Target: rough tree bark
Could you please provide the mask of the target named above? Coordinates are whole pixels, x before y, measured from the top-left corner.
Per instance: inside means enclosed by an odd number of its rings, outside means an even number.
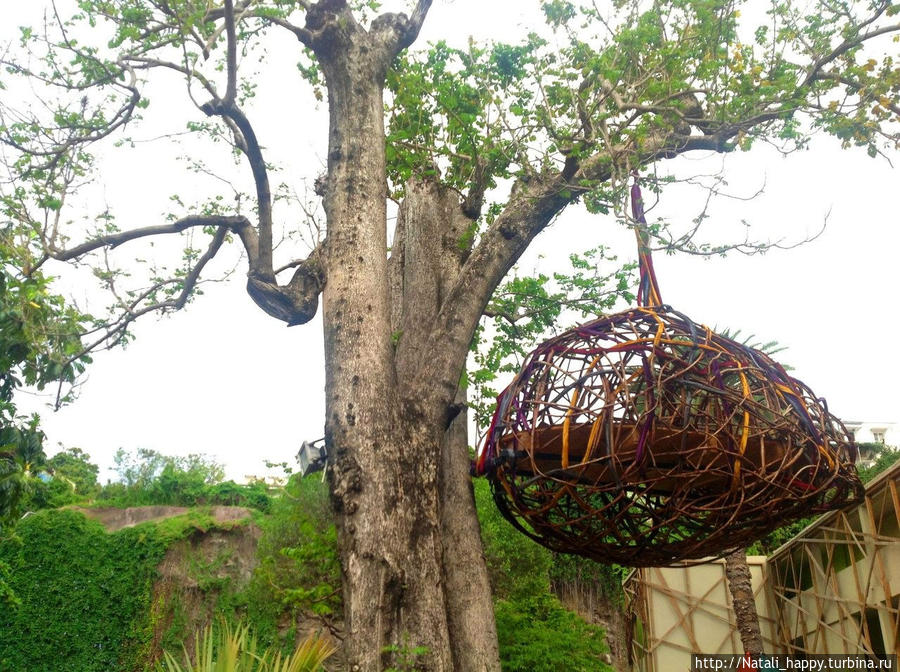
[[[395,228],[390,265],[392,312],[392,331],[397,341],[396,356],[397,370],[405,388],[421,399],[436,394],[439,387],[432,377],[441,370],[428,364],[434,349],[441,346],[433,340],[432,326],[447,295],[447,289],[457,281],[463,264],[470,253],[463,237],[473,221],[464,214],[457,194],[432,182],[414,180],[409,183]],[[443,438],[438,476],[439,505],[443,548],[442,561],[447,614],[454,670],[499,670],[499,659],[488,575],[484,561],[469,472],[468,439],[464,392],[459,391],[449,410],[450,424]],[[453,363],[455,379],[459,380],[465,361],[465,355]],[[448,397],[441,397],[439,405],[446,405]]]
[[[727,582],[732,598],[736,621],[744,652],[752,656],[758,656],[763,654],[763,645],[757,610],[752,587],[750,570],[747,561],[745,551],[741,548],[725,556],[726,565],[725,569]]]
[[[328,173],[323,200],[329,230],[322,252],[326,379],[326,441],[330,454],[333,501],[337,516],[351,669],[381,670],[402,656],[426,670],[499,670],[499,663],[490,592],[480,546],[466,459],[459,439],[445,436],[460,409],[456,399],[469,345],[482,312],[496,286],[528,243],[568,202],[560,193],[573,173],[536,178],[482,237],[476,254],[471,251],[471,238],[464,235],[475,217],[456,193],[425,181],[409,183],[388,259],[386,228],[386,178],[382,89],[387,67],[409,37],[402,18],[385,14],[366,31],[356,23],[344,2],[316,4],[307,19],[307,44],[313,48],[326,76],[330,114]]]
[[[435,384],[449,376],[458,382],[465,362],[465,352],[443,367],[430,365],[431,355],[441,344],[432,341],[432,321],[440,309],[445,289],[457,276],[466,250],[459,247],[456,225],[471,223],[462,216],[459,201],[425,185],[412,184],[393,243],[396,252],[388,259],[382,88],[386,70],[404,40],[404,17],[386,17],[366,31],[355,22],[345,4],[320,5],[321,18],[311,11],[306,27],[322,33],[312,44],[326,77],[330,111],[328,174],[324,197],[329,232],[323,251],[326,382],[326,442],[330,449],[333,502],[338,518],[350,667],[355,670],[381,670],[402,658],[428,670],[495,670],[499,668],[491,604],[467,474],[465,446],[445,434],[458,410],[448,387]],[[464,574],[476,559],[474,576]],[[468,324],[469,338],[476,324]]]

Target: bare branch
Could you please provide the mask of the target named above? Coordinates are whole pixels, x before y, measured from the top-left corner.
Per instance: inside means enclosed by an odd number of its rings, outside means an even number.
[[[275,274],[278,275],[283,272],[287,270],[293,269],[301,266],[306,263],[307,263],[305,259],[295,259],[275,269]]]
[[[155,312],[165,312],[171,310],[181,310],[190,298],[199,282],[201,273],[209,262],[216,256],[225,240],[229,229],[223,226],[216,231],[206,251],[196,262],[184,278],[171,278],[159,281],[139,293],[127,304],[122,305],[121,312],[115,319],[85,333],[85,337],[94,334],[99,334],[77,353],[69,357],[66,363],[67,366],[98,350],[112,348],[126,338],[129,326],[142,316]],[[178,295],[162,301],[147,304],[143,303],[167,286],[181,284],[181,289]],[[59,408],[62,401],[63,381],[60,381],[57,391],[55,407]]]
[[[294,25],[283,19],[266,15],[261,16],[255,13],[250,15],[252,15],[262,19],[271,24],[288,30],[294,34],[301,43],[308,47],[312,48],[319,34],[306,28]]]
[[[233,0],[224,0],[224,17],[226,30],[227,48],[226,62],[227,78],[226,94],[223,102],[229,106],[233,105],[236,99],[237,81],[237,44]]]
[[[183,74],[186,78],[189,85],[192,80],[198,80],[204,89],[212,97],[218,100],[219,96],[213,84],[203,75],[183,65],[171,62],[145,56],[133,55],[129,55],[123,58],[129,62],[139,64],[140,69],[146,69],[156,67],[167,68]]]
[[[151,236],[178,233],[190,228],[208,226],[219,227],[226,231],[233,231],[240,237],[249,256],[257,255],[255,236],[249,221],[244,216],[192,215],[169,224],[144,227],[98,237],[66,250],[48,249],[47,254],[52,258],[59,261],[69,261],[101,248],[113,248],[130,241]]]
[[[178,298],[175,301],[173,306],[176,310],[180,310],[184,306],[193,290],[205,266],[215,257],[225,240],[228,233],[228,229],[224,227],[220,227],[215,233],[211,242],[206,252],[198,260],[192,269],[185,278],[182,291]]]
[[[258,220],[258,255],[251,260],[251,273],[267,283],[273,283],[275,279],[272,260],[273,240],[272,200],[267,168],[256,134],[248,118],[236,103],[237,81],[237,55],[235,17],[233,0],[225,0],[224,13],[227,41],[227,81],[225,98],[219,98],[211,86],[206,86],[213,98],[199,108],[208,116],[221,116],[231,128],[235,137],[235,145],[244,152],[248,159],[256,188]]]
[[[399,50],[405,49],[414,43],[419,34],[425,19],[432,4],[432,0],[418,0],[417,4],[413,12],[406,25],[406,29],[401,37],[399,45]]]

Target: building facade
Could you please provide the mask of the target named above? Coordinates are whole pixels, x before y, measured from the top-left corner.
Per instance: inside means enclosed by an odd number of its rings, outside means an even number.
[[[768,557],[748,557],[766,652],[802,655],[817,653],[843,654],[848,653],[889,654],[900,652],[900,461],[869,483],[863,503],[849,510],[831,512],[821,517]],[[730,597],[724,577],[724,560],[701,564],[636,570],[625,582],[626,606],[630,620],[631,669],[637,672],[688,671],[691,653],[743,653],[736,631]]]

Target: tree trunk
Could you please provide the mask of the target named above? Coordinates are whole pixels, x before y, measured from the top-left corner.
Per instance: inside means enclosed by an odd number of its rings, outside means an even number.
[[[329,227],[323,248],[326,387],[326,437],[343,580],[347,659],[350,670],[375,671],[387,668],[441,670],[499,670],[491,602],[468,474],[464,420],[456,420],[452,435],[445,434],[454,414],[453,397],[447,397],[447,379],[459,380],[465,362],[464,355],[445,368],[430,367],[429,353],[441,344],[432,342],[431,323],[439,308],[446,277],[458,271],[460,254],[454,227],[462,225],[459,201],[436,187],[412,184],[388,260],[382,85],[390,56],[374,29],[368,32],[350,20],[333,22],[330,40],[318,54],[327,81],[330,115],[328,174],[323,200]]]
[[[732,598],[737,626],[745,653],[755,657],[763,654],[763,645],[757,610],[752,587],[750,570],[746,558],[745,550],[741,549],[733,552],[726,556],[726,578]]]
[[[474,504],[474,493],[469,474],[470,461],[467,442],[467,414],[463,411],[452,423],[445,437],[440,481],[442,534],[444,546],[443,564],[448,612],[448,623],[455,669],[500,672],[499,654],[489,578],[484,558],[479,526]],[[457,401],[464,401],[464,394]]]

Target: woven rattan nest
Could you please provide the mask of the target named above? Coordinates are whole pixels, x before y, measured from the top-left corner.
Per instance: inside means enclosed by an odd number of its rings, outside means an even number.
[[[519,528],[550,549],[632,566],[656,566],[718,554],[744,546],[792,520],[852,504],[863,495],[854,466],[855,446],[845,427],[810,390],[762,352],[715,333],[666,306],[637,308],[591,322],[545,342],[529,356],[521,372],[498,400],[498,407],[477,465],[490,478],[499,509]]]

